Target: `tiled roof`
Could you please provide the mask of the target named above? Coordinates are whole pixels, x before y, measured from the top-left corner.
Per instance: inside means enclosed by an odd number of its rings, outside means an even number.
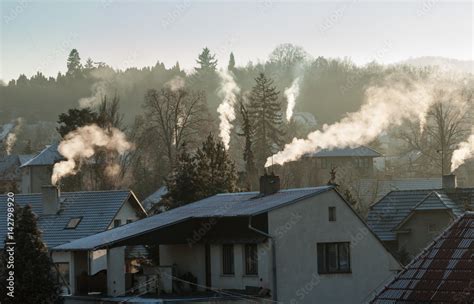
[[[149,210],[155,204],[161,201],[162,197],[168,193],[168,191],[166,186],[162,186],[156,191],[150,195],[142,201],[142,205],[144,206],[146,210]]]
[[[58,151],[58,144],[54,144],[48,146],[44,149],[38,154],[28,161],[21,166],[24,167],[29,166],[44,165],[52,165],[57,162],[63,160],[64,160],[64,158]]]
[[[346,148],[324,149],[317,152],[308,153],[304,156],[309,157],[378,157],[382,156],[382,154],[368,147],[364,146],[361,146],[356,148]]]
[[[469,197],[469,204],[474,207],[474,188],[469,188],[465,189],[456,189],[456,191],[448,194],[442,190],[421,190],[393,191],[388,194],[370,208],[367,221],[369,226],[381,240],[385,241],[396,240],[396,235],[395,230],[406,217],[417,207],[424,210],[431,210],[435,209],[436,202],[428,196],[434,192],[438,197],[439,203],[443,204],[451,210],[455,216],[459,216],[463,211],[464,200]],[[428,199],[424,204],[420,204],[424,199]]]
[[[371,301],[376,304],[415,303],[474,303],[474,290],[473,286],[474,278],[474,213],[468,212],[456,220],[449,228],[412,262]]]
[[[33,212],[39,216],[38,225],[43,234],[42,236],[44,241],[48,247],[53,247],[106,230],[109,226],[116,214],[132,193],[129,191],[92,191],[88,192],[65,192],[61,193],[61,209],[58,215],[42,215],[42,194],[15,194],[15,202],[22,206],[29,204],[32,208]],[[0,200],[2,208],[0,218],[0,247],[3,247],[4,238],[6,233],[6,206],[5,202],[7,201],[6,195],[0,195]],[[83,217],[76,229],[64,229],[71,218]]]
[[[330,185],[321,187],[293,189],[283,190],[271,195],[259,197],[257,192],[229,193],[215,195],[193,203],[165,212],[104,232],[69,243],[55,248],[57,250],[88,250],[101,248],[141,234],[160,229],[170,225],[194,218],[223,217],[250,216],[261,214],[286,205],[333,189]]]

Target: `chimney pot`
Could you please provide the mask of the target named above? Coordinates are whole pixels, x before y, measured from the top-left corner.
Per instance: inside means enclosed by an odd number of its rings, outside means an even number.
[[[264,174],[264,175],[260,177],[260,194],[264,196],[273,194],[279,191],[280,189],[280,178],[272,173],[273,174]]]
[[[442,185],[444,190],[455,190],[457,187],[457,182],[456,175],[452,174],[448,175],[444,175],[442,178]]]
[[[43,214],[57,214],[60,208],[60,192],[59,187],[52,185],[45,185],[43,186],[42,187],[42,200]]]

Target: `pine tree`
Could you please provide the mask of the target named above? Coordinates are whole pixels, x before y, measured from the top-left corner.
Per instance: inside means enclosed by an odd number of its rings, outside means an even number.
[[[84,67],[86,70],[90,70],[94,69],[94,63],[92,59],[90,58],[88,58]]]
[[[36,218],[29,205],[22,208],[17,207],[15,213],[14,239],[16,244],[15,246],[14,275],[15,284],[14,297],[8,297],[5,291],[5,285],[7,272],[2,270],[6,267],[7,255],[6,251],[4,251],[1,259],[2,271],[0,271],[0,276],[2,291],[0,294],[1,303],[10,304],[55,304],[64,302],[60,296],[60,286],[58,282],[57,277],[53,270],[53,264],[46,248],[41,239],[41,234],[37,226]],[[8,246],[4,246],[6,250]]]
[[[243,102],[242,97],[239,100],[239,108],[241,124],[241,132],[236,135],[244,137],[245,141],[244,149],[243,154],[243,158],[245,162],[246,177],[246,181],[248,190],[252,190],[255,185],[256,185],[257,181],[256,176],[257,178],[252,147],[252,138],[254,134],[252,126],[249,115],[248,107]]]
[[[187,152],[185,147],[183,147],[176,167],[167,182],[168,193],[164,199],[169,208],[172,208],[187,204],[222,192],[232,192],[236,191],[237,176],[234,164],[227,152],[222,142],[216,142],[211,134],[197,151],[192,155]]]
[[[197,151],[195,155],[196,171],[198,179],[197,186],[197,196],[204,198],[218,193],[229,192],[234,192],[236,189],[236,184],[237,176],[235,172],[235,166],[223,144],[220,140],[216,141],[212,135],[210,134],[202,145]]]
[[[269,79],[262,73],[255,79],[256,84],[252,89],[249,97],[250,101],[248,112],[254,131],[253,142],[255,154],[255,161],[257,169],[263,169],[267,158],[277,151],[283,145],[283,130],[282,132],[283,123],[281,105],[279,98],[279,92],[273,84],[273,80]]]
[[[204,72],[215,71],[217,66],[217,60],[215,59],[215,55],[211,55],[210,51],[206,46],[198,57],[198,60],[196,61],[199,65],[199,67],[195,67],[196,71],[200,72]]]
[[[231,52],[230,55],[229,59],[228,68],[229,71],[233,71],[235,68],[235,60],[233,52]]]
[[[67,75],[75,77],[80,75],[82,67],[80,60],[79,52],[76,49],[72,49],[68,57],[67,62],[67,69],[68,67]]]

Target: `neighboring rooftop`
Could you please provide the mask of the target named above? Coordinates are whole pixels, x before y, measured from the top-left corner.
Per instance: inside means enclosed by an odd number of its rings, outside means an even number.
[[[11,174],[13,174],[18,177],[19,177],[20,173],[19,171],[19,167],[27,161],[32,158],[32,155],[7,155],[5,156],[0,158],[0,180],[6,178],[12,178]]]
[[[22,165],[22,167],[32,166],[51,165],[59,161],[64,160],[64,158],[58,151],[58,144],[53,144],[48,146],[35,156],[31,159]]]
[[[190,204],[162,213],[146,218],[136,222],[65,244],[54,248],[56,250],[93,250],[105,247],[133,237],[157,230],[183,221],[199,218],[253,216],[261,214],[273,210],[309,197],[311,197],[333,189],[333,186],[321,186],[323,187],[293,189],[281,190],[275,194],[264,196],[259,196],[259,192],[250,192],[218,194]]]
[[[61,205],[60,210],[57,214],[51,215],[43,215],[42,209],[42,196],[40,193],[36,194],[15,194],[15,202],[21,206],[30,205],[34,213],[39,217],[38,224],[42,232],[42,236],[44,241],[49,248],[53,247],[106,230],[121,207],[133,194],[129,191],[111,191],[67,192],[61,193]],[[6,233],[6,204],[2,204],[2,208],[0,218],[0,247],[3,247],[4,240]],[[65,229],[71,219],[81,218],[75,229]],[[4,202],[8,201],[6,195],[0,195],[0,201]],[[138,209],[143,208],[135,199]]]
[[[370,302],[376,304],[409,303],[474,303],[474,291],[472,284],[474,277],[474,213],[467,212],[456,220],[452,225],[423,252],[417,257],[390,283]]]
[[[0,141],[3,141],[7,136],[13,129],[16,126],[12,123],[8,123],[1,126],[0,127]]]
[[[146,210],[150,210],[153,206],[161,201],[162,197],[168,193],[167,187],[166,186],[162,186],[156,191],[150,195],[142,201],[142,204]]]
[[[368,147],[364,146],[353,148],[346,148],[324,149],[317,152],[308,153],[304,156],[309,157],[352,157],[381,157],[382,154]]]
[[[450,211],[451,211],[454,217],[459,216],[462,212],[466,203],[474,207],[474,188],[459,188],[454,191],[448,193],[443,190],[435,189],[416,190],[396,191],[392,191],[375,204],[371,206],[367,220],[368,224],[381,240],[386,241],[396,240],[396,229],[413,211],[422,209],[427,210],[439,209],[441,203]]]

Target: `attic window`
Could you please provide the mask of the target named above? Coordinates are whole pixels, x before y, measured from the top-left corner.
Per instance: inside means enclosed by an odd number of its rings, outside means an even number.
[[[74,217],[76,218],[71,218],[65,228],[66,229],[75,229],[81,221],[82,219],[82,217]]]

